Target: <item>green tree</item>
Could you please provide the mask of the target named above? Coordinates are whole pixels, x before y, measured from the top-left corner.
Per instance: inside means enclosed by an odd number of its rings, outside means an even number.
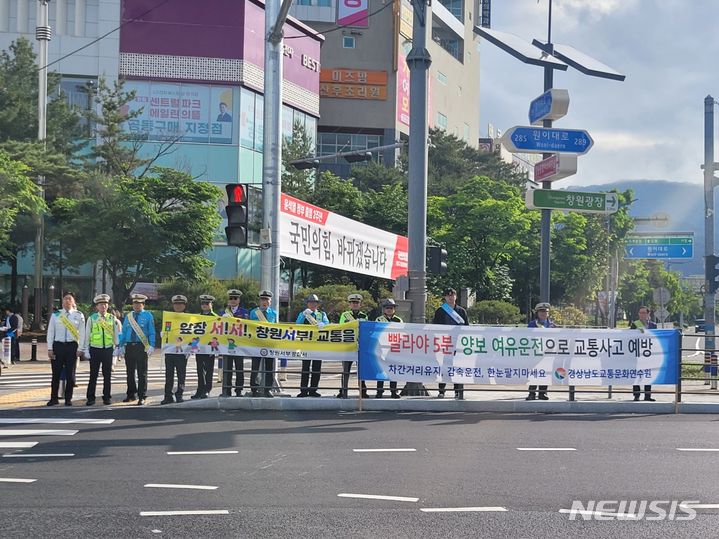
[[[30,214],[36,214],[45,208],[37,186],[28,175],[30,169],[22,163],[11,159],[6,152],[0,150],[0,254],[6,256],[12,254],[12,247],[10,233],[16,225],[18,217],[23,213]]]
[[[407,179],[406,175],[398,167],[391,167],[372,161],[365,166],[354,166],[351,170],[351,179],[354,185],[360,190],[364,192],[373,191],[380,191],[386,187],[398,184],[404,184],[406,187]]]
[[[312,168],[304,170],[299,170],[289,163],[313,156],[315,151],[314,142],[301,123],[295,122],[293,126],[292,137],[283,137],[282,163],[283,167],[282,174],[282,191],[287,194],[304,200],[314,189],[316,170]]]
[[[474,306],[468,308],[468,316],[471,323],[502,325],[511,325],[518,324],[522,318],[518,307],[511,303],[503,301],[491,300],[478,301]]]

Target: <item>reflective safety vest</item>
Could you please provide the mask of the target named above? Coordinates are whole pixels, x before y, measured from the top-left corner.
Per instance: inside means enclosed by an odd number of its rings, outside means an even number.
[[[107,313],[104,319],[101,319],[99,313],[93,313],[90,318],[91,320],[91,327],[89,341],[89,346],[96,348],[111,348],[115,346],[115,325],[112,314]]]

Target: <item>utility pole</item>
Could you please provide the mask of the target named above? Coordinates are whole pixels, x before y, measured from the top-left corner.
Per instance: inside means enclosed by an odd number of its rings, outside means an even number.
[[[38,43],[38,140],[44,143],[46,139],[47,83],[48,45],[52,33],[49,24],[49,0],[39,0],[37,7],[37,14],[36,39]],[[34,276],[35,283],[34,290],[34,316],[32,326],[33,331],[41,329],[42,309],[44,250],[44,214],[38,213],[34,249],[35,253]],[[37,181],[41,196],[44,198],[44,176],[38,176]],[[53,313],[49,312],[48,317]]]
[[[715,316],[716,300],[713,285],[709,280],[713,278],[714,267],[710,267],[710,257],[714,255],[714,191],[715,181],[714,172],[715,168],[714,157],[714,109],[715,99],[708,94],[704,100],[704,168],[705,236],[705,281],[704,292],[704,317],[706,322],[705,345],[705,351],[711,355],[712,364],[716,364],[715,335]],[[712,372],[712,390],[717,388],[716,372]]]
[[[542,209],[540,223],[541,227],[540,238],[540,302],[550,302],[550,260],[551,238],[551,209]],[[552,0],[549,0],[548,29],[548,34],[546,46],[544,49],[550,56],[553,52],[553,46],[551,38],[552,16]],[[544,91],[547,92],[553,88],[553,78],[554,68],[545,64],[544,69]],[[546,128],[551,128],[553,123],[551,119],[545,119],[542,126]],[[552,182],[546,181],[541,183],[543,189],[552,189]],[[552,156],[551,152],[542,154],[543,160]]]
[[[427,0],[412,0],[413,10],[413,23],[412,48],[407,57],[407,62],[410,72],[410,112],[408,198],[408,255],[409,283],[408,298],[411,302],[411,323],[425,323],[426,285],[426,245],[427,207],[428,131],[427,80],[431,57],[426,47],[427,33],[427,19],[431,17],[431,10]]]

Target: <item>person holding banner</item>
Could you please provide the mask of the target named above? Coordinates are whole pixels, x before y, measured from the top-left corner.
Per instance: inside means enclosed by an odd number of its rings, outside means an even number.
[[[368,315],[361,309],[362,295],[358,293],[353,293],[348,296],[350,310],[345,311],[340,315],[339,324],[350,322],[357,320],[368,320]],[[351,368],[353,361],[343,361],[343,372],[341,382],[341,389],[336,398],[346,399],[348,396],[348,388]],[[363,398],[368,398],[366,383],[362,380],[361,385],[362,389],[361,393]]]
[[[198,382],[197,392],[190,399],[201,399],[208,398],[212,388],[214,369],[215,354],[196,354],[197,374]],[[199,295],[201,310],[200,314],[203,316],[208,316],[219,317],[212,309],[212,304],[215,299],[212,295]]]
[[[46,406],[53,406],[59,404],[58,396],[61,373],[65,370],[66,379],[65,392],[65,406],[72,406],[73,391],[75,384],[76,361],[79,354],[82,354],[82,348],[85,337],[85,319],[83,314],[75,308],[75,300],[73,292],[65,292],[62,298],[63,309],[53,314],[49,319],[47,335],[48,356],[51,362],[52,373],[51,390],[51,397]]]
[[[646,329],[657,329],[657,324],[650,319],[650,312],[649,308],[645,306],[641,306],[638,311],[639,319],[634,321],[630,326],[631,329],[638,329],[642,331]],[[651,397],[651,385],[644,385],[644,401],[655,401],[655,399]],[[641,385],[633,385],[633,389],[634,401],[639,401],[641,394]]]
[[[217,368],[223,368],[223,381],[222,396],[231,397],[232,389],[233,369],[235,374],[235,383],[234,390],[237,397],[241,397],[244,384],[244,357],[226,355],[221,360],[221,364]],[[240,306],[241,291],[237,289],[231,289],[227,291],[228,297],[228,304],[221,316],[248,319],[248,310]]]
[[[250,384],[253,397],[263,397],[272,398],[273,376],[274,358],[270,357],[252,357]],[[251,310],[248,319],[270,324],[278,323],[278,313],[271,307],[272,295],[270,291],[264,290],[259,293],[259,306]],[[259,387],[258,378],[262,378],[262,385]]]
[[[165,377],[164,398],[160,404],[163,405],[173,403],[174,373],[177,372],[177,389],[174,395],[176,402],[180,403],[183,402],[183,395],[185,387],[187,360],[187,354],[180,343],[172,343],[175,344],[173,353],[165,353],[164,357],[165,367]],[[178,313],[183,313],[187,305],[187,300],[186,296],[177,294],[171,298],[173,312]]]
[[[383,314],[379,316],[375,319],[376,322],[393,323],[403,323],[403,319],[396,315],[396,301],[392,298],[387,298],[382,303]],[[400,395],[397,389],[397,381],[390,381],[389,385],[391,393],[391,398],[395,399],[399,399]],[[384,385],[384,381],[377,381],[377,389],[376,398],[382,398]]]
[[[153,315],[144,309],[147,296],[140,294],[131,294],[132,310],[124,318],[120,340],[120,348],[124,351],[127,380],[127,390],[126,397],[123,402],[130,402],[137,400],[138,407],[144,405],[147,397],[148,358],[154,352],[155,340],[155,327]],[[134,376],[137,372],[137,382]]]
[[[554,328],[557,326],[549,319],[549,312],[551,305],[546,302],[541,302],[534,306],[536,318],[527,323],[529,328]],[[529,385],[529,393],[525,400],[535,400],[535,391],[537,391],[537,398],[541,400],[548,400],[547,390],[549,386],[545,385]]]
[[[111,405],[111,383],[112,363],[113,355],[119,343],[119,331],[113,315],[108,312],[110,296],[106,294],[99,294],[92,300],[97,311],[88,317],[85,330],[85,336],[82,347],[84,353],[89,356],[90,366],[90,375],[86,394],[87,400],[85,405],[90,406],[95,405],[96,397],[96,387],[100,369],[102,369],[103,381],[103,405]]]
[[[432,323],[434,324],[455,325],[469,325],[467,313],[465,309],[455,302],[457,294],[454,288],[448,287],[443,290],[444,302],[435,312]],[[455,393],[455,399],[464,400],[463,384],[454,384],[453,386]],[[445,383],[440,383],[437,398],[444,398],[446,385]]]
[[[300,383],[301,390],[297,397],[322,397],[317,390],[320,380],[322,360],[302,360],[301,382]],[[317,294],[311,294],[305,299],[306,309],[298,314],[296,321],[297,324],[307,324],[321,327],[330,323],[325,313],[318,309],[320,302]],[[311,381],[310,380],[310,368],[312,372]]]

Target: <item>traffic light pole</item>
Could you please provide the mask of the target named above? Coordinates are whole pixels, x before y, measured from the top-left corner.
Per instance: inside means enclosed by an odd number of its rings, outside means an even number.
[[[709,94],[704,101],[704,126],[705,130],[704,137],[705,146],[704,151],[704,191],[705,213],[705,272],[704,317],[706,322],[705,351],[713,355],[716,354],[715,347],[715,316],[716,302],[714,288],[715,284],[712,282],[715,269],[712,264],[714,249],[714,189],[715,183],[714,172],[715,168],[714,157],[714,105],[716,100]],[[716,375],[712,372],[713,378],[711,384],[711,389],[717,389]]]

